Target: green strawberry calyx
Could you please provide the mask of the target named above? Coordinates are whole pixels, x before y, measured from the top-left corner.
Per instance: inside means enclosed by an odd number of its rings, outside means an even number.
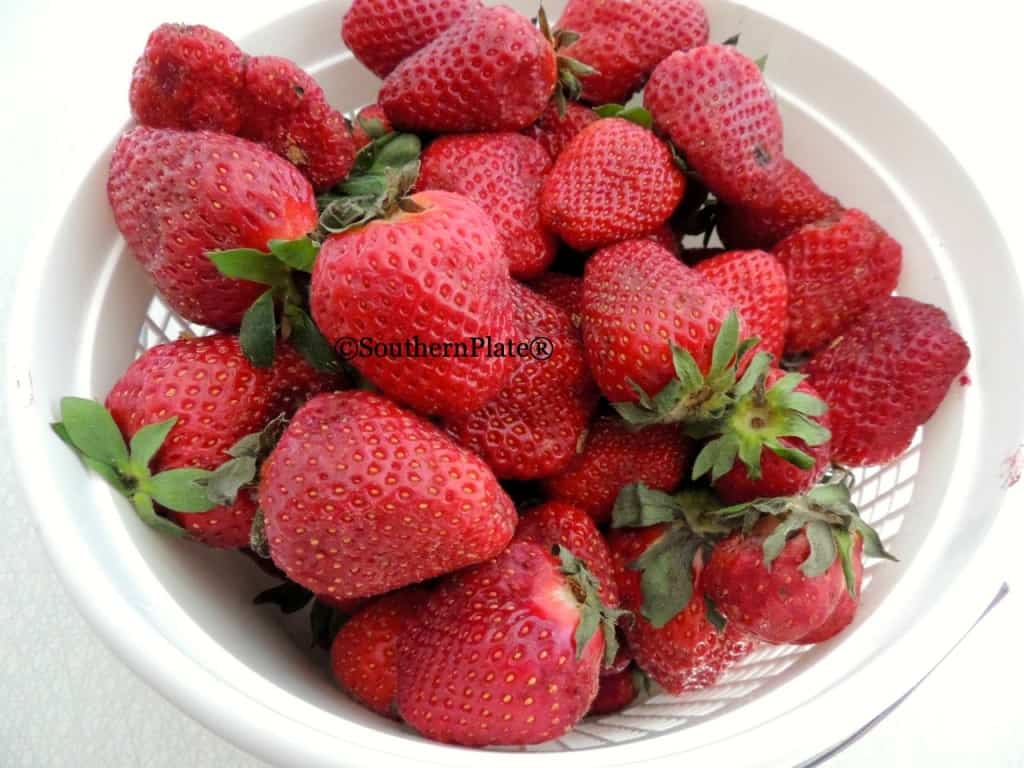
[[[566,116],[568,101],[578,101],[582,95],[583,87],[581,79],[598,74],[598,70],[576,59],[564,55],[558,52],[580,40],[580,34],[569,30],[552,29],[542,4],[538,10],[536,20],[541,33],[550,44],[556,53],[557,63],[557,82],[553,98],[559,116]]]
[[[699,552],[706,556],[717,537],[732,530],[716,520],[713,514],[722,505],[714,494],[704,489],[687,489],[671,494],[651,489],[642,483],[634,483],[624,487],[618,496],[612,515],[612,528],[644,528],[657,525],[664,526],[664,533],[638,557],[627,565],[629,569],[641,572],[642,616],[656,628],[661,628],[687,607],[693,596],[693,563]]]
[[[607,104],[594,108],[594,110],[601,118],[618,118],[627,120],[647,129],[651,129],[653,125],[653,118],[650,112],[641,106],[626,106],[618,104]]]
[[[330,648],[336,634],[349,618],[346,614],[316,597],[313,592],[298,584],[290,581],[284,581],[257,594],[251,602],[255,605],[275,605],[284,615],[290,615],[310,606],[309,621],[312,647],[320,648],[326,650]]]
[[[612,665],[618,652],[618,642],[616,632],[616,626],[620,618],[631,615],[628,611],[607,607],[599,597],[600,584],[582,562],[563,546],[555,545],[551,552],[559,559],[562,574],[565,576],[580,613],[580,619],[575,630],[574,639],[577,659],[581,658],[583,652],[595,633],[600,629],[604,640],[603,666],[608,667]]]

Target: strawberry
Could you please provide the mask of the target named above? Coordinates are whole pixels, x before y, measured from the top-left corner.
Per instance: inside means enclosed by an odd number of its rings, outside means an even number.
[[[340,37],[360,62],[380,78],[385,78],[405,59],[420,50],[465,16],[477,12],[481,7],[480,0],[354,0],[343,18]]]
[[[335,345],[346,339],[365,339],[390,346],[419,344],[459,344],[462,354],[448,357],[416,354],[356,355],[353,363],[359,372],[387,394],[423,412],[458,417],[474,412],[496,397],[508,380],[515,362],[511,357],[483,356],[484,350],[470,346],[475,338],[509,339],[513,333],[512,292],[507,263],[491,219],[470,200],[447,192],[429,191],[411,196],[386,217],[330,237],[322,247],[313,272],[310,299],[313,316],[326,337]]]
[[[352,133],[354,145],[357,152],[370,144],[373,140],[391,132],[393,128],[382,107],[375,103],[360,109],[353,123]]]
[[[634,614],[634,621],[626,626],[626,636],[635,662],[668,692],[675,695],[712,686],[727,668],[750,653],[757,644],[729,623],[720,631],[708,618],[702,590],[701,542],[685,521],[687,516],[720,506],[709,492],[688,490],[673,496],[656,492],[644,486],[631,486],[625,489],[616,507],[613,525],[617,528],[609,537],[622,604]]]
[[[841,209],[837,199],[823,192],[809,175],[789,160],[783,160],[778,181],[778,199],[768,208],[754,208],[738,206],[724,208],[717,221],[717,229],[720,239],[731,249],[769,249],[785,237],[801,227],[832,215]]]
[[[155,128],[219,131],[262,143],[300,168],[317,189],[326,189],[345,177],[353,163],[355,147],[343,117],[328,105],[322,90],[310,76],[289,60],[273,57],[247,57],[229,38],[204,26],[163,24],[151,34],[134,70],[130,96],[133,115],[140,124]]]
[[[410,587],[378,598],[361,608],[340,628],[331,645],[331,671],[339,686],[358,702],[381,715],[397,719],[398,644],[407,620],[430,595],[425,589]]]
[[[902,247],[862,211],[850,209],[801,228],[777,244],[773,251],[786,270],[789,290],[789,321],[786,345],[787,353],[797,354],[816,351],[835,338],[873,302],[890,294],[897,286],[902,260]]]
[[[798,640],[796,644],[814,644],[826,641],[836,636],[848,627],[854,619],[859,606],[863,575],[863,538],[858,534],[854,534],[853,550],[851,557],[854,580],[854,587],[852,592],[848,590],[843,591],[838,602],[832,612],[822,625]]]
[[[295,167],[260,146],[235,137],[204,131],[194,133],[139,127],[126,132],[118,142],[111,161],[107,190],[116,223],[136,258],[151,276],[167,303],[186,320],[220,329],[238,328],[246,309],[265,291],[265,285],[223,277],[206,253],[219,249],[245,248],[263,250],[271,239],[290,241],[302,237],[317,226],[317,208],[312,188]]]
[[[675,163],[669,148],[648,129],[627,119],[612,117],[597,121],[583,129],[559,155],[542,188],[540,206],[542,222],[576,250],[587,250],[649,233],[667,221],[683,196],[685,177]]]
[[[450,435],[485,459],[498,477],[525,480],[548,476],[563,470],[572,459],[599,398],[586,366],[581,342],[568,314],[526,287],[516,284],[512,290],[517,337],[533,347],[539,343],[545,347],[516,358],[511,376],[497,397],[465,417],[446,420],[445,425]]]
[[[612,675],[600,677],[598,692],[587,713],[588,717],[612,714],[623,710],[633,703],[645,686],[644,675],[635,666]]]
[[[614,622],[619,613],[600,604],[592,577],[567,550],[559,548],[559,555],[529,542],[514,542],[496,559],[446,577],[408,625],[400,641],[398,679],[399,712],[407,723],[429,739],[470,746],[535,744],[557,738],[573,727],[585,714],[597,694],[601,658],[614,656]]]
[[[597,72],[584,80],[582,98],[594,104],[623,103],[642,86],[655,67],[672,52],[702,46],[708,42],[709,26],[705,11],[697,0],[648,0],[642,3],[631,0],[570,0],[557,26],[579,36],[578,40],[564,48],[564,53],[594,68]]]
[[[785,270],[773,256],[763,251],[732,251],[703,260],[696,265],[695,269],[723,292],[732,301],[742,320],[746,332],[759,338],[761,343],[755,349],[761,349],[773,355],[776,361],[781,360],[786,332],[788,295]]]
[[[674,255],[679,256],[681,249],[681,239],[675,232],[670,224],[667,222],[648,234],[646,238],[660,245]]]
[[[582,321],[583,281],[580,277],[555,273],[547,273],[529,285],[534,291],[569,313],[574,326],[579,327]]]
[[[586,127],[601,118],[595,111],[575,102],[566,103],[564,113],[560,111],[558,105],[552,101],[544,111],[535,124],[522,130],[524,134],[537,140],[545,149],[552,159],[556,159],[575,136]]]
[[[414,132],[441,133],[483,131],[518,131],[532,124],[540,117],[554,91],[558,74],[558,64],[552,43],[523,16],[503,5],[468,14],[418,51],[402,61],[385,79],[377,99],[396,128]]]
[[[862,466],[887,463],[902,454],[908,447],[918,427],[930,419],[970,359],[970,350],[966,343],[950,325],[948,317],[941,309],[903,297],[888,297],[877,302],[846,328],[841,337],[813,357],[805,368],[810,381],[829,405],[833,432],[832,447],[833,460],[847,465]]]
[[[674,490],[685,477],[691,458],[691,442],[673,425],[655,425],[639,431],[630,431],[622,420],[610,412],[595,418],[580,451],[565,471],[544,481],[544,489],[551,498],[565,501],[582,508],[599,523],[607,522],[621,488],[630,483],[641,481],[654,488],[666,491]]]
[[[514,506],[483,462],[455,444],[431,423],[372,393],[354,391],[318,395],[298,410],[262,469],[259,495],[271,556],[288,578],[316,593],[344,598],[373,596],[494,557],[510,540],[516,520]]]
[[[610,551],[594,520],[581,508],[565,502],[550,501],[528,510],[520,520],[513,540],[531,542],[548,549],[558,544],[570,551],[586,566],[598,585],[598,593],[605,606],[618,607],[619,601]]]
[[[678,51],[664,59],[654,71],[644,91],[644,105],[651,112],[656,127],[670,139],[711,192],[728,204],[766,208],[775,204],[778,196],[778,184],[783,162],[783,130],[778,108],[757,64],[731,46],[710,44],[684,52]]]
[[[544,272],[555,257],[556,239],[541,223],[539,209],[540,188],[552,164],[548,155],[537,141],[515,133],[493,133],[440,137],[423,153],[417,187],[422,190],[441,190],[461,194],[478,204],[493,219],[509,263],[511,276],[521,279],[530,279]]]
[[[704,261],[728,252],[725,248],[709,247],[707,248],[684,248],[681,253],[681,257],[684,263],[690,266],[695,266]]]

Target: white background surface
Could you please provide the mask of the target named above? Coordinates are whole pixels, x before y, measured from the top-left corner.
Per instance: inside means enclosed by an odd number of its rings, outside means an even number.
[[[142,684],[103,647],[71,607],[50,567],[13,478],[8,433],[0,423],[0,514],[4,523],[0,544],[0,764],[3,768],[161,766],[257,766],[261,764],[207,732]],[[131,67],[150,29],[162,21],[202,22],[235,37],[280,15],[284,2],[178,0],[171,9],[159,3],[60,3],[53,0],[4,0],[0,5],[0,73],[4,108],[0,128],[4,173],[0,204],[0,359],[7,333],[18,333],[17,319],[9,317],[13,280],[21,261],[33,258],[28,245],[32,231],[59,217],[50,191],[75,181],[127,114],[127,88]],[[1024,255],[1024,132],[1021,120],[1020,35],[1024,14],[1004,0],[976,0],[970,4],[907,0],[859,0],[855,3],[814,0],[751,0],[751,4],[798,26],[859,63],[918,111],[954,150],[985,194],[1015,253]],[[1007,545],[1006,574],[1011,592],[907,701],[865,737],[829,763],[829,767],[920,765],[1024,766],[1024,670],[1019,653],[1024,624],[1024,566]],[[1017,492],[1012,503],[1019,510],[1023,493]],[[999,329],[1019,335],[1024,329]]]

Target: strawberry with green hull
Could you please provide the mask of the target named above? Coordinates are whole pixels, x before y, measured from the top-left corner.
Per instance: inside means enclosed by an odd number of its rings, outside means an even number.
[[[540,209],[542,222],[576,250],[589,250],[652,232],[667,221],[682,198],[685,186],[685,177],[674,161],[670,149],[645,126],[622,117],[607,117],[584,128],[559,155],[545,181],[541,192]],[[620,112],[649,125],[649,116],[641,111]]]
[[[495,557],[511,539],[517,518],[513,505],[485,463],[453,442],[433,424],[381,397],[363,390],[319,395],[298,410],[262,469],[258,500],[265,519],[265,534],[273,560],[290,579],[318,594],[349,598],[373,596]]]
[[[506,259],[492,221],[477,205],[464,197],[441,191],[416,193],[385,212],[384,217],[330,237],[322,246],[313,273],[309,299],[314,319],[326,338],[336,345],[340,339],[371,339],[376,343],[469,343],[475,336],[509,340],[514,334],[512,292]],[[498,396],[511,375],[516,361],[510,357],[450,358],[423,356],[359,355],[351,362],[359,372],[386,394],[425,413],[457,418],[471,414]]]
[[[521,745],[545,742],[565,734],[584,716],[597,695],[601,661],[615,657],[614,626],[620,612],[602,605],[590,573],[567,551],[558,547],[558,554],[530,542],[515,542],[495,560],[446,576],[406,629],[399,648],[398,691],[399,713],[405,721],[429,739],[468,746]]]
[[[342,20],[341,33],[342,40],[360,62],[380,78],[385,78],[404,60],[424,47],[464,17],[478,11],[483,6],[478,0],[354,0]]]
[[[353,122],[352,131],[354,145],[357,153],[375,140],[391,132],[393,128],[382,107],[375,103],[360,109]]]
[[[902,265],[902,247],[862,211],[850,209],[801,228],[777,244],[773,253],[786,270],[789,293],[789,319],[785,352],[795,355],[816,351],[837,337],[871,304],[891,294],[897,285]]]
[[[948,317],[941,309],[904,297],[887,297],[874,304],[845,330],[840,338],[814,356],[804,368],[809,380],[829,405],[833,431],[832,452],[834,460],[850,466],[864,466],[888,463],[907,450],[918,427],[930,419],[969,362],[970,350],[963,338],[951,327]]]
[[[552,164],[546,151],[534,140],[516,133],[488,133],[441,137],[433,142],[423,154],[417,188],[423,190],[441,190],[460,194],[475,202],[492,218],[509,262],[510,272],[514,278],[528,280],[543,274],[554,258],[557,246],[556,237],[541,224],[539,206],[540,190]]]
[[[533,353],[515,358],[510,378],[496,398],[464,417],[446,419],[444,425],[450,435],[482,457],[499,478],[525,480],[547,477],[563,470],[573,458],[597,404],[598,395],[589,374],[578,333],[567,313],[523,285],[512,284],[512,291],[517,338],[531,344],[540,339],[545,352],[536,358]]]
[[[843,591],[838,602],[832,612],[821,626],[801,638],[795,643],[805,645],[821,643],[831,639],[845,630],[854,620],[860,601],[860,597],[863,580],[863,539],[859,533],[852,534],[853,542],[853,550],[851,556],[851,562],[853,570],[853,591],[848,589]]]
[[[552,102],[541,115],[536,123],[522,131],[526,135],[538,141],[548,153],[552,160],[556,159],[577,134],[600,117],[594,110],[575,102],[567,102],[563,112],[558,104]]]

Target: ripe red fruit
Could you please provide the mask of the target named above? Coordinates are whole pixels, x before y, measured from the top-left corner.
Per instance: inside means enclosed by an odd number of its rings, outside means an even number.
[[[167,303],[186,320],[224,330],[236,328],[252,302],[267,289],[265,285],[223,277],[206,254],[215,250],[239,248],[266,249],[269,239],[291,240],[304,236],[317,226],[317,212],[313,189],[296,168],[263,147],[235,137],[205,131],[186,132],[139,127],[126,132],[118,142],[111,161],[107,191],[117,225],[136,258],[153,279]]]
[[[557,106],[553,101],[544,111],[535,124],[523,130],[524,134],[533,138],[541,144],[553,159],[557,158],[574,137],[587,126],[601,118],[595,111],[583,105],[573,102],[567,102],[564,114],[560,114]]]
[[[272,557],[288,578],[314,592],[344,598],[376,595],[494,557],[510,541],[516,521],[515,508],[484,462],[458,446],[432,424],[379,396],[361,390],[319,395],[298,410],[262,469],[259,497]]]
[[[463,195],[479,205],[493,220],[509,262],[510,272],[514,278],[530,279],[543,273],[554,258],[557,246],[556,238],[541,224],[539,208],[540,189],[552,163],[545,150],[534,140],[516,133],[491,133],[441,137],[433,142],[423,154],[417,188],[423,190],[442,190]]]
[[[948,317],[941,309],[903,297],[887,297],[876,303],[851,324],[835,342],[815,355],[804,369],[812,384],[829,405],[832,428],[832,454],[835,461],[852,466],[883,464],[896,458],[908,448],[917,428],[929,420],[971,358],[967,342],[950,326]]]
[[[410,587],[378,598],[361,608],[339,630],[331,644],[331,671],[339,686],[358,702],[381,715],[397,719],[397,706],[398,644],[407,620],[430,595],[425,589]]]
[[[574,554],[587,568],[598,584],[598,593],[603,603],[610,607],[618,606],[619,600],[611,554],[605,541],[593,519],[580,507],[562,501],[550,501],[528,510],[520,520],[513,540],[531,542],[547,549],[559,544]]]
[[[644,103],[659,130],[665,133],[712,192],[727,204],[766,207],[774,205],[778,195],[778,183],[783,163],[783,128],[777,105],[756,63],[731,46],[710,44],[689,51],[673,53],[656,67],[644,91]]]
[[[855,583],[853,594],[848,590],[844,590],[831,614],[821,626],[799,640],[796,644],[813,644],[826,641],[836,636],[848,627],[854,619],[859,606],[863,575],[863,538],[859,535],[855,535],[851,559]]]
[[[460,343],[468,347],[473,338],[509,339],[513,334],[513,312],[507,262],[491,220],[476,204],[458,195],[433,190],[412,195],[407,204],[387,217],[328,238],[316,259],[309,300],[316,324],[333,345],[345,338],[406,346],[418,341],[424,345]],[[495,398],[505,385],[516,361],[494,355],[451,357],[398,354],[383,349],[387,354],[356,355],[353,365],[385,393],[425,413],[438,413],[453,417],[470,414]]]
[[[507,7],[499,6],[485,9],[465,17],[399,64],[387,77],[377,99],[395,126],[407,131],[442,133],[480,131],[518,131],[534,123],[544,110],[555,89],[558,62],[552,45],[530,21]]]
[[[614,674],[601,677],[597,695],[587,712],[587,716],[595,716],[613,714],[626,708],[637,698],[641,689],[637,678],[643,675],[635,668],[629,668]]]
[[[548,273],[531,283],[530,287],[536,292],[569,313],[574,326],[579,327],[582,321],[583,289],[583,278],[556,273]]]
[[[676,256],[680,255],[681,247],[681,237],[676,234],[670,223],[667,222],[647,235],[647,239],[659,244],[671,253]]]
[[[738,206],[728,207],[722,212],[717,221],[717,231],[724,244],[731,249],[768,249],[801,227],[832,215],[840,210],[839,201],[821,190],[809,175],[789,160],[784,160],[779,174],[777,199],[767,208],[754,208]]]
[[[354,0],[342,21],[341,34],[343,41],[359,61],[380,78],[385,78],[402,61],[428,44],[463,17],[481,7],[479,0]]]
[[[597,417],[592,424],[581,450],[563,473],[543,481],[545,492],[554,499],[563,500],[583,508],[599,523],[607,521],[621,489],[631,482],[643,482],[649,487],[665,491],[674,490],[683,480],[689,467],[692,449],[689,441],[675,425],[658,425],[631,432],[624,421],[614,414],[607,413]]]
[[[851,209],[803,227],[777,244],[773,252],[786,270],[789,292],[789,321],[786,345],[787,353],[799,354],[819,349],[836,337],[872,303],[888,295],[896,288],[902,264],[902,247],[863,212]]]
[[[773,256],[763,251],[732,251],[703,260],[695,266],[696,270],[714,284],[732,301],[742,320],[744,331],[750,336],[757,336],[761,341],[757,348],[772,354],[777,362],[782,358],[787,325],[788,293],[785,270]]]
[[[512,287],[517,339],[534,346],[540,339],[548,356],[534,357],[530,353],[514,359],[511,376],[497,397],[465,417],[446,420],[445,425],[450,435],[485,459],[498,477],[525,480],[549,476],[563,470],[572,459],[598,401],[597,392],[590,377],[577,331],[567,313],[524,286],[516,284]]]
[[[368,127],[378,134],[383,135],[392,131],[392,127],[382,107],[375,103],[360,109],[353,123],[352,133],[354,145],[357,152],[372,142],[374,138],[367,131]]]
[[[598,72],[583,79],[583,99],[594,104],[623,103],[641,87],[654,68],[673,51],[689,49],[707,44],[709,32],[708,20],[702,5],[695,0],[648,0],[642,3],[631,0],[570,0],[558,24],[559,28],[577,33],[581,39],[563,49],[565,54],[594,68]]]
[[[559,155],[541,190],[540,209],[543,222],[573,248],[587,250],[649,233],[667,221],[683,196],[685,177],[674,161],[669,148],[648,129],[622,118],[606,118],[589,125],[579,133]]]
[[[399,712],[408,724],[430,739],[469,746],[534,744],[557,738],[574,726],[585,714],[597,694],[599,671],[609,634],[614,638],[614,612],[607,612],[597,600],[591,580],[569,561],[560,561],[548,550],[527,542],[515,542],[495,560],[447,576],[409,625],[400,643],[398,686]],[[587,632],[584,616],[597,621]]]

